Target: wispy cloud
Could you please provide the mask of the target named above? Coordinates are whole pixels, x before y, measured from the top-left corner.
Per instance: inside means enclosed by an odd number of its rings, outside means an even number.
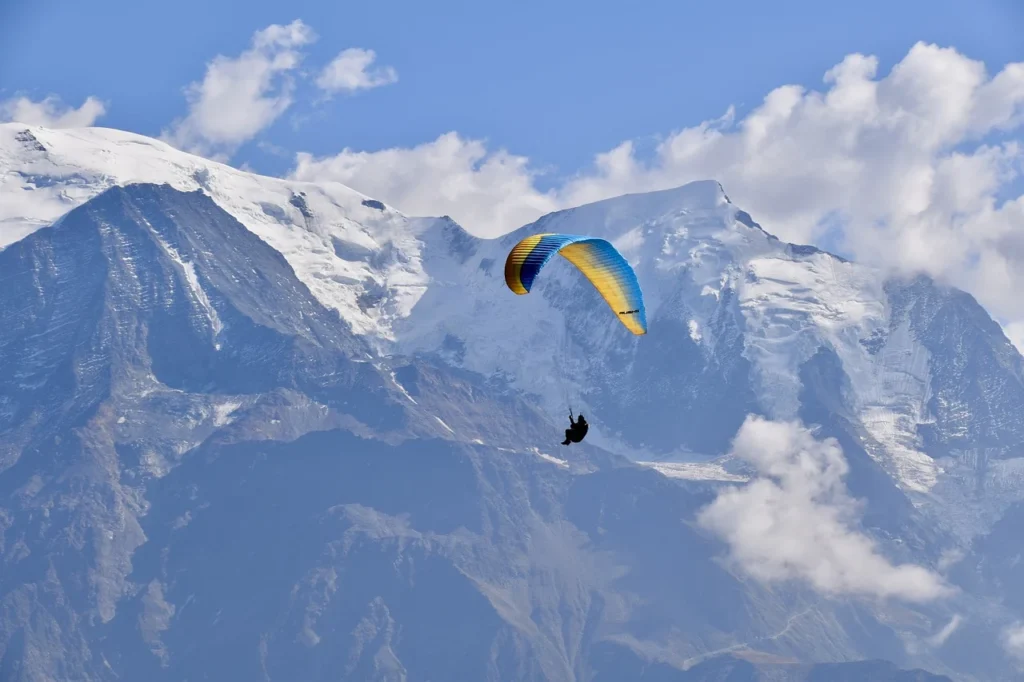
[[[922,637],[909,632],[904,632],[902,636],[907,653],[913,656],[918,656],[941,649],[954,633],[958,631],[965,620],[960,614],[954,614],[945,625],[932,635]]]
[[[736,435],[732,449],[733,455],[751,464],[759,474],[750,484],[721,492],[698,516],[699,522],[727,542],[733,563],[755,578],[765,582],[804,580],[819,592],[830,595],[850,595],[900,599],[912,602],[926,602],[952,593],[940,576],[922,567],[910,564],[895,565],[883,556],[872,539],[858,530],[858,504],[849,496],[843,480],[849,469],[839,444],[833,439],[817,440],[810,430],[795,422],[776,422],[750,415]]]
[[[55,95],[50,95],[39,101],[34,101],[24,96],[16,97],[0,102],[0,120],[16,122],[52,128],[90,127],[106,113],[106,105],[97,98],[90,96],[77,109],[65,104]]]
[[[398,79],[397,71],[391,66],[373,66],[377,55],[373,50],[354,47],[346,49],[337,55],[320,73],[315,84],[327,93],[352,92],[380,87],[395,83]]]
[[[959,614],[955,614],[947,624],[937,633],[928,639],[928,644],[933,648],[941,648],[948,640],[959,628],[963,621],[963,619]]]
[[[190,109],[185,117],[174,122],[163,134],[163,139],[180,148],[205,155],[226,156],[269,126],[292,105],[294,85],[293,73],[299,66],[303,56],[300,49],[317,39],[312,29],[298,19],[287,25],[272,25],[254,33],[250,48],[236,57],[217,56],[207,66],[203,80],[189,85],[185,91]]]

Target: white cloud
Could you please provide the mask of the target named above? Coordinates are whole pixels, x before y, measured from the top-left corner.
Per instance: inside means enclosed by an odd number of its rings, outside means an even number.
[[[532,175],[526,158],[511,155],[503,151],[488,153],[483,142],[463,139],[455,133],[447,133],[435,141],[410,149],[390,149],[371,153],[346,150],[335,156],[319,159],[301,152],[291,177],[302,180],[335,180],[391,203],[398,198],[401,209],[413,215],[450,215],[476,233],[496,234],[531,221],[540,215],[558,209],[559,203],[554,195],[541,193],[534,188]]]
[[[662,140],[651,160],[641,160],[629,140],[596,157],[592,167],[543,192],[536,187],[538,172],[526,159],[450,133],[417,148],[362,152],[346,149],[335,157],[298,156],[295,175],[304,179],[339,180],[413,214],[449,214],[475,234],[491,236],[510,231],[548,211],[627,193],[663,189],[702,179],[719,179],[732,199],[782,240],[819,243],[828,229],[857,260],[903,272],[923,271],[971,292],[1000,319],[1017,323],[1015,337],[1024,344],[1024,298],[1015,293],[1024,288],[1024,196],[1001,203],[997,198],[1019,174],[1024,149],[1009,137],[1024,127],[1024,64],[1010,64],[990,78],[983,65],[951,49],[919,43],[887,74],[879,77],[877,58],[853,53],[827,72],[820,92],[789,84],[771,91],[758,107],[741,117],[731,108],[722,117],[676,131]]]
[[[816,440],[810,430],[794,422],[776,422],[750,415],[734,438],[732,453],[757,469],[758,476],[748,485],[721,491],[714,502],[699,512],[698,521],[725,541],[735,564],[760,581],[771,582],[798,579],[808,581],[815,590],[828,595],[854,595],[925,602],[950,594],[950,589],[936,573],[912,564],[893,565],[879,552],[874,541],[856,529],[859,504],[848,495],[843,480],[849,468],[836,439]]]
[[[1012,657],[1024,663],[1024,624],[1019,623],[1005,628],[1002,633],[1002,644],[1005,651]]]
[[[960,627],[965,619],[959,614],[954,614],[948,623],[937,632],[929,636],[921,637],[905,631],[902,635],[906,651],[912,656],[916,656],[936,651],[945,645],[949,639]]]
[[[185,117],[174,122],[162,137],[171,144],[186,150],[209,155],[227,155],[269,126],[292,104],[294,84],[290,74],[299,67],[302,57],[300,48],[316,40],[313,30],[298,19],[287,25],[272,25],[255,33],[250,48],[234,58],[219,55],[208,64],[203,80],[189,85],[185,91],[190,109]]]
[[[945,573],[952,567],[965,558],[966,552],[960,548],[949,548],[942,551],[937,564],[937,569],[941,572]]]
[[[948,640],[959,628],[963,621],[963,619],[959,614],[955,614],[951,619],[947,625],[943,627],[940,631],[928,639],[929,645],[934,648],[941,648]]]
[[[1008,339],[1024,354],[1024,321],[1016,320],[1003,325],[1004,332]]]
[[[399,79],[396,70],[389,66],[373,67],[377,54],[372,50],[357,48],[350,48],[343,51],[322,70],[316,81],[318,87],[329,93],[344,91],[352,92],[363,89],[370,89],[395,83]]]
[[[56,95],[50,95],[37,102],[23,96],[0,102],[0,120],[11,121],[50,128],[64,128],[87,127],[94,125],[95,121],[106,113],[106,105],[101,101],[90,95],[78,109],[65,105]]]

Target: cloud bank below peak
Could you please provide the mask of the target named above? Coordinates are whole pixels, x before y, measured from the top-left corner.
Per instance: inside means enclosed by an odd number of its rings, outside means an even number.
[[[850,470],[840,447],[834,439],[817,440],[810,430],[796,422],[777,422],[750,415],[737,433],[731,454],[751,464],[759,474],[750,484],[721,491],[713,502],[699,513],[698,521],[726,542],[732,562],[763,583],[803,579],[819,592],[832,596],[846,595],[879,598],[896,598],[911,602],[927,602],[953,594],[940,576],[923,567],[911,564],[894,565],[880,553],[875,543],[858,529],[858,503],[848,495],[843,478]]]

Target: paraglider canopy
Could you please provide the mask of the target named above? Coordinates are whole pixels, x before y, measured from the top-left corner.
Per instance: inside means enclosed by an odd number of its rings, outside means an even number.
[[[508,254],[505,266],[505,280],[509,289],[520,295],[527,295],[540,271],[555,254],[561,255],[578,268],[597,290],[624,326],[635,335],[642,335],[647,333],[646,313],[641,290],[635,271],[608,240],[588,236],[548,233],[530,235],[518,242]]]

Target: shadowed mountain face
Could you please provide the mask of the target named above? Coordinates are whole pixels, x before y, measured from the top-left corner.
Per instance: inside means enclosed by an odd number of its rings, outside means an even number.
[[[202,195],[152,186],[110,189],[60,222],[0,252],[0,269],[6,274],[2,310],[4,456],[0,484],[4,501],[1,644],[4,679],[400,679],[573,679],[593,667],[588,651],[605,634],[630,630],[633,618],[664,636],[683,615],[693,628],[720,636],[746,626],[747,597],[736,580],[711,561],[710,542],[676,520],[672,554],[643,581],[631,574],[629,551],[657,558],[659,537],[630,536],[645,514],[632,499],[643,490],[680,516],[697,504],[690,494],[650,471],[634,472],[640,478],[572,475],[565,460],[548,461],[529,450],[549,435],[534,408],[472,376],[419,360],[396,364],[393,381],[335,313],[318,304],[280,256]],[[719,585],[723,601],[701,599],[660,606],[654,619],[630,601],[652,601],[680,580]],[[464,421],[477,424],[494,447],[443,440]],[[612,529],[591,527],[605,509]]]
[[[907,640],[929,637],[944,612],[823,598],[799,583],[762,586],[722,559],[726,549],[694,521],[720,489],[721,481],[671,479],[589,442],[565,449],[542,398],[503,367],[487,374],[474,364],[473,333],[446,316],[443,296],[462,295],[446,284],[426,293],[388,355],[312,291],[318,284],[204,193],[133,184],[103,192],[0,253],[0,680],[546,680],[948,680],[899,667],[926,667],[988,679],[1009,679],[1006,661],[972,662],[951,637],[952,654],[908,651]],[[622,441],[666,452],[683,443],[691,450],[721,453],[747,413],[761,411],[765,365],[750,349],[743,291],[727,289],[704,309],[664,284],[645,353],[619,342],[592,341],[583,375],[597,377],[588,403],[623,431]],[[1008,459],[1018,434],[1006,418],[1017,403],[1020,362],[974,304],[926,283],[906,284],[886,329],[866,342],[894,359],[906,328],[922,336],[940,374],[973,378],[939,383],[933,441],[951,458],[979,443]],[[935,562],[952,531],[931,521],[874,450],[847,356],[825,347],[798,362],[797,415],[839,439],[851,468],[848,485],[865,503],[864,525],[898,558]],[[488,275],[480,265],[504,246],[477,242],[445,220],[422,235],[424,262]],[[572,335],[591,340],[590,292],[554,279],[536,292],[567,308]],[[382,306],[399,286],[385,282],[364,307]],[[348,259],[386,260],[383,255],[335,245]],[[503,312],[466,304],[483,321]],[[952,401],[985,409],[966,419]],[[701,337],[684,315],[701,314]],[[952,336],[974,344],[951,350]],[[602,363],[617,381],[599,378]]]

